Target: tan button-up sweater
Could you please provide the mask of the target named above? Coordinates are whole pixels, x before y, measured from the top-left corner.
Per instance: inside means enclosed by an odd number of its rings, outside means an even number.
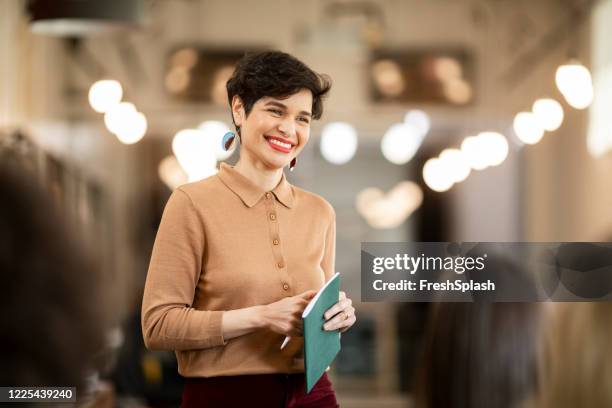
[[[279,348],[285,336],[263,329],[227,341],[223,339],[221,322],[224,311],[271,303],[307,290],[320,288],[334,273],[335,247],[335,213],[331,205],[321,197],[291,185],[283,175],[281,182],[270,192],[265,192],[229,165],[221,163],[219,173],[204,180],[182,186],[173,192],[165,208],[153,249],[145,286],[142,310],[142,329],[146,347],[150,349],[175,350],[179,373],[187,377],[204,377],[247,374],[304,372],[300,338],[294,339],[283,350]]]

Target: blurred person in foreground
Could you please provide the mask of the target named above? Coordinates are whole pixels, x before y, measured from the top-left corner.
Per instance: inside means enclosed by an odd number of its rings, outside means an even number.
[[[0,322],[0,385],[16,387],[54,386],[77,387],[76,398],[80,400],[86,393],[86,380],[94,369],[96,355],[104,345],[103,313],[100,290],[97,286],[95,269],[64,225],[63,218],[51,200],[36,183],[34,178],[13,160],[1,160],[0,165],[0,308],[2,315]]]
[[[485,300],[469,303],[439,303],[434,305],[425,337],[424,346],[416,376],[415,391],[415,408],[510,408],[523,407],[525,402],[532,396],[537,385],[538,359],[540,347],[540,326],[542,309],[539,303],[492,303]]]
[[[311,122],[320,118],[323,109],[322,100],[331,87],[329,81],[289,54],[272,51],[244,56],[227,84],[229,106],[236,131],[225,135],[223,145],[226,150],[240,141],[240,158],[234,167],[222,162],[218,173],[201,181],[184,185],[175,190],[167,203],[155,241],[145,286],[142,313],[143,334],[146,346],[152,349],[175,350],[179,372],[186,377],[182,407],[337,407],[336,395],[325,373],[309,394],[305,394],[301,313],[316,293],[335,272],[335,210],[324,198],[290,184],[284,174],[284,167],[294,168],[309,139]],[[342,291],[339,301],[326,312],[324,330],[346,332],[355,322],[355,308]],[[289,343],[281,349],[285,336],[291,336]]]
[[[612,341],[612,303],[607,302],[586,303],[558,303],[553,306],[554,313],[546,334],[544,355],[540,389],[530,408],[612,407],[612,357],[609,352]]]

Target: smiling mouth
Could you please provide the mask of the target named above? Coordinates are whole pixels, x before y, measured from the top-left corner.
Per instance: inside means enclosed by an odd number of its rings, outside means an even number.
[[[293,148],[293,144],[289,142],[284,142],[276,138],[271,137],[269,136],[265,136],[266,141],[267,141],[269,146],[275,150],[278,151],[285,153],[289,153],[292,149]]]

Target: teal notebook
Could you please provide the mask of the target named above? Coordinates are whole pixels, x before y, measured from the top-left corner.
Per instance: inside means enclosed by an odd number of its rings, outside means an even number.
[[[304,348],[304,355],[306,386],[306,393],[310,392],[314,386],[334,360],[340,350],[340,335],[339,331],[326,331],[322,328],[325,321],[323,315],[328,309],[338,302],[339,298],[340,280],[339,273],[335,273],[334,275],[310,302],[302,314],[303,324]]]

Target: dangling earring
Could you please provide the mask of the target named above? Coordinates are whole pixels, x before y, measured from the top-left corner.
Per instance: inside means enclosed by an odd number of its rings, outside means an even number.
[[[293,158],[290,163],[289,170],[292,172],[294,169],[296,165],[297,159],[295,158]]]
[[[223,136],[222,141],[222,147],[225,151],[229,151],[235,139],[235,133],[231,131],[229,131]]]

